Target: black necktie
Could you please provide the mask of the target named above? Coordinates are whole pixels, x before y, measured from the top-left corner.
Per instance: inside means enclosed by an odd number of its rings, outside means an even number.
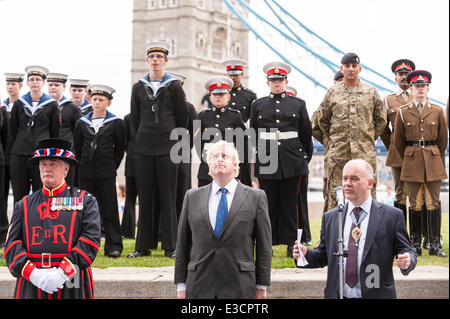
[[[349,236],[347,248],[348,248],[348,255],[346,263],[345,274],[345,280],[346,284],[352,288],[356,285],[357,281],[358,268],[358,247],[355,242],[352,236],[352,232],[355,227],[355,223],[352,223]],[[356,207],[352,210],[357,222],[359,221],[360,213],[360,207]]]

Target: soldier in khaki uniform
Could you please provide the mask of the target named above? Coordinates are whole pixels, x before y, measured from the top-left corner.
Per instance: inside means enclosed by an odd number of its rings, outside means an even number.
[[[341,59],[341,71],[344,76],[343,81],[339,82],[328,90],[318,110],[318,123],[324,139],[329,139],[324,159],[327,164],[327,182],[328,196],[326,206],[330,209],[337,206],[335,188],[342,185],[342,172],[344,164],[351,159],[361,158],[369,162],[376,172],[376,157],[375,140],[383,131],[386,125],[386,109],[375,88],[360,81],[358,76],[361,70],[359,57],[353,53],[348,53]],[[372,197],[376,196],[376,187],[372,187]]]
[[[423,204],[426,204],[429,238],[430,236],[430,246],[429,254],[443,257],[447,255],[441,251],[440,241],[441,213],[439,200],[441,183],[447,176],[442,161],[448,140],[444,111],[441,107],[430,103],[427,98],[431,81],[431,72],[420,70],[410,72],[407,76],[407,80],[411,87],[413,102],[401,107],[395,123],[395,145],[399,153],[403,158],[402,170],[400,180],[405,181],[410,207],[410,234],[412,245],[421,256],[421,212]]]
[[[387,110],[387,121],[388,123],[384,131],[381,135],[382,140],[388,150],[386,161],[386,166],[391,167],[392,174],[394,182],[395,196],[394,206],[402,210],[404,214],[406,223],[407,213],[406,200],[407,200],[405,184],[400,178],[402,163],[402,158],[398,152],[394,144],[394,134],[395,120],[397,113],[399,107],[411,102],[412,102],[412,97],[410,93],[410,86],[406,79],[408,73],[415,70],[415,65],[412,61],[405,59],[401,59],[394,62],[391,67],[392,72],[395,74],[395,79],[400,89],[398,92],[386,96],[384,100],[384,104]]]

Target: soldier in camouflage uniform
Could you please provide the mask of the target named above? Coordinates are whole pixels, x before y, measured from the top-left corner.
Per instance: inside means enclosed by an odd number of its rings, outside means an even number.
[[[353,53],[347,53],[341,60],[341,71],[344,76],[343,81],[336,84],[328,90],[318,110],[318,123],[323,135],[323,139],[328,139],[324,161],[327,163],[327,186],[328,194],[326,206],[330,209],[337,206],[335,188],[342,184],[342,172],[344,164],[351,159],[361,158],[370,163],[376,173],[376,157],[375,140],[383,131],[386,125],[386,111],[376,89],[360,81],[358,76],[361,70],[359,57]],[[376,187],[372,187],[372,197],[376,197]]]
[[[326,154],[328,145],[328,138],[324,138],[323,133],[320,128],[318,118],[319,110],[316,110],[313,114],[311,118],[312,132],[313,137],[320,143],[324,146],[324,154]],[[328,207],[328,196],[327,167],[327,163],[328,162],[324,161],[323,166],[323,193],[324,203],[323,212],[330,210],[335,207]],[[339,70],[335,74],[333,80],[335,85],[343,80],[343,73]]]

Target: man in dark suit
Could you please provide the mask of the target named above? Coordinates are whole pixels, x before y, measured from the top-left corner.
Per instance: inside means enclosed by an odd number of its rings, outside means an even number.
[[[343,183],[344,195],[348,201],[345,205],[343,211],[343,238],[344,250],[348,249],[348,256],[344,260],[343,271],[344,281],[343,298],[396,298],[392,264],[394,257],[398,257],[396,263],[403,275],[407,275],[415,268],[417,256],[409,241],[402,210],[378,202],[371,197],[371,189],[374,183],[372,167],[369,163],[361,159],[348,161],[343,169]],[[315,268],[328,266],[327,284],[325,290],[325,298],[339,298],[339,270],[338,256],[334,254],[338,249],[338,208],[324,213],[322,220],[321,238],[319,246],[313,250],[308,249],[300,244],[300,248],[308,263],[307,268]],[[299,256],[299,247],[296,241],[293,255],[296,260]]]
[[[189,190],[186,194],[179,222],[176,251],[175,278],[178,298],[218,298],[222,299],[247,298],[266,298],[266,288],[270,283],[271,261],[271,229],[266,194],[261,190],[251,188],[236,181],[239,171],[239,156],[232,142],[218,141],[208,151],[207,160],[213,182],[203,187]]]

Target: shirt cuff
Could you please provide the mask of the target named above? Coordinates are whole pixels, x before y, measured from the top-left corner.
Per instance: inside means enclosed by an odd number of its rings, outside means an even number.
[[[255,287],[256,289],[267,290],[267,286],[263,285],[256,285]]]
[[[186,289],[186,284],[184,283],[178,283],[177,286],[177,292],[185,291]]]

